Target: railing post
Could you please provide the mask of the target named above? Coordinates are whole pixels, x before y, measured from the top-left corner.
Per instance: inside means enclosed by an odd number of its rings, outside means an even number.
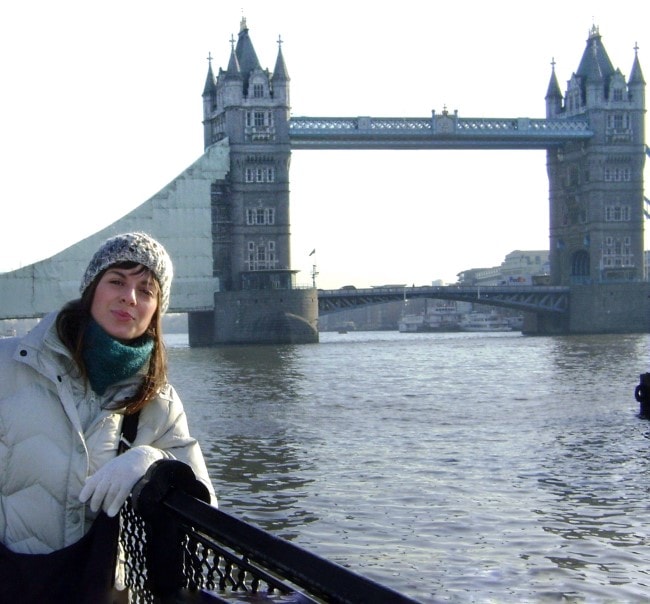
[[[178,522],[161,503],[172,488],[176,488],[202,501],[209,503],[210,497],[207,487],[197,480],[189,465],[174,460],[161,460],[154,463],[132,491],[133,508],[144,520],[146,537],[145,554],[148,588],[161,602],[172,601],[185,585],[184,566],[184,538],[185,532]]]
[[[640,374],[640,382],[635,389],[635,398],[640,404],[640,416],[650,419],[650,373]]]

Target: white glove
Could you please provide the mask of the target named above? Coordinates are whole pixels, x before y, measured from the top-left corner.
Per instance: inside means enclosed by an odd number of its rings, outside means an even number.
[[[93,512],[97,512],[101,507],[110,518],[117,514],[129,495],[136,482],[143,477],[150,465],[166,456],[158,449],[146,445],[132,448],[103,465],[96,473],[86,479],[85,484],[80,493],[79,500],[85,504],[90,498],[90,507]]]

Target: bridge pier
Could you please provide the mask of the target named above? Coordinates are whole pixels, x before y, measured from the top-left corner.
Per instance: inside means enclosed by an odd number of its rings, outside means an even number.
[[[524,321],[523,319],[522,333],[525,335],[561,335],[569,333],[569,318],[564,314],[556,314],[528,312],[523,313]]]
[[[650,329],[650,282],[622,282],[620,283],[601,283],[570,286],[570,298],[569,329],[570,333],[647,333]]]
[[[214,311],[194,311],[188,313],[188,329],[189,345],[192,347],[205,347],[214,344]]]
[[[316,288],[280,289],[218,292],[214,294],[215,311],[190,313],[188,318],[189,342],[191,347],[225,344],[296,344],[315,343],[319,342],[318,327],[318,297]]]
[[[620,283],[599,283],[574,285],[570,286],[570,304],[567,314],[558,314],[525,312],[522,332],[527,335],[593,334],[600,333],[650,333],[650,282],[622,282]]]

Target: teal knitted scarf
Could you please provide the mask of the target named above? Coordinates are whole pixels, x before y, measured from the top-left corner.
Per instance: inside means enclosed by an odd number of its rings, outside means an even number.
[[[92,390],[102,396],[109,386],[136,374],[149,359],[153,348],[153,339],[145,335],[125,344],[113,338],[97,323],[91,318],[84,335],[84,346],[82,354]]]

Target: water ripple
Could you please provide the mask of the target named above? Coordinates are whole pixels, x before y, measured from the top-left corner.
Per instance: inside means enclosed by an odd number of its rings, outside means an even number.
[[[638,418],[633,393],[640,372],[644,372],[650,335],[529,338],[516,334],[405,334],[385,333],[322,334],[320,345],[207,348],[170,347],[171,377],[185,402],[192,430],[201,441],[222,507],[262,527],[425,602],[644,602],[650,592],[647,497],[649,472],[648,423]]]

